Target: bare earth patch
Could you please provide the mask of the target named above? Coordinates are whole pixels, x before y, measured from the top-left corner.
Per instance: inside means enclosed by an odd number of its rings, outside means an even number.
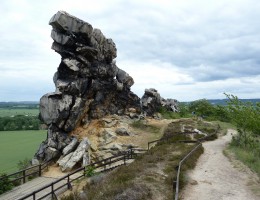
[[[233,130],[228,130],[228,134],[216,140],[204,143],[203,145],[204,149],[204,154],[200,157],[194,170],[190,171],[188,174],[188,185],[184,189],[182,196],[182,199],[186,200],[254,200],[259,200],[260,196],[256,193],[254,193],[250,190],[252,185],[256,191],[258,186],[258,192],[260,189],[260,185],[259,180],[254,181],[256,175],[251,172],[249,173],[250,170],[240,170],[241,168],[234,167],[234,166],[226,156],[224,156],[223,151],[228,143],[231,141],[232,135],[236,132]],[[255,184],[251,184],[253,180]]]

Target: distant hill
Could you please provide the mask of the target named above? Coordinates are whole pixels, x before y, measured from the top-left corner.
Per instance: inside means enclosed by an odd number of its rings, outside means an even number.
[[[229,99],[210,99],[208,100],[211,104],[216,105],[224,105],[228,104],[225,102]],[[260,102],[260,99],[238,99],[241,100],[243,102],[252,102],[254,104],[258,102]]]
[[[224,105],[228,104],[225,102],[229,99],[207,99],[207,101],[208,101],[213,105]],[[258,102],[260,102],[260,101],[259,97],[258,99],[238,99],[241,100],[243,102],[252,102],[254,104]],[[180,102],[183,103],[188,104],[193,101],[189,101],[191,102]]]
[[[8,108],[12,109],[19,108],[35,108],[39,107],[39,102],[37,101],[21,101],[17,102],[0,102],[0,108]]]

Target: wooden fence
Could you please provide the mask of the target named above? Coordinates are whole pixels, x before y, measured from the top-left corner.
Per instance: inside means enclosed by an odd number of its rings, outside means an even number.
[[[74,171],[43,187],[37,190],[36,190],[29,194],[20,198],[20,199],[17,200],[22,200],[30,198],[30,199],[37,200],[43,199],[49,196],[53,199],[57,199],[56,193],[60,190],[65,190],[73,188],[71,183],[83,177],[87,174],[88,167],[93,167],[96,171],[96,169],[100,169],[100,172],[102,172],[113,169],[116,167],[123,165],[126,165],[126,161],[129,159],[133,159],[135,155],[134,151],[131,148],[130,150],[122,154],[110,157],[96,162],[89,165],[85,167],[82,167]],[[107,166],[111,166],[114,163],[118,162],[123,160],[123,164],[120,164],[111,168]],[[39,193],[43,191],[47,191],[43,194]],[[81,174],[79,173],[82,172]]]
[[[22,170],[16,172],[11,174],[5,175],[1,177],[0,176],[0,181],[5,178],[6,178],[14,185],[18,185],[26,183],[26,181],[30,180],[31,179],[36,177],[40,177],[41,176],[43,171],[47,168],[51,161],[50,161],[37,165],[32,166]]]
[[[137,154],[134,150],[141,151],[149,151],[151,144],[161,142],[168,141],[173,137],[164,138],[148,142],[148,146],[147,150],[141,149],[137,149],[131,148],[130,150],[120,154],[92,163],[86,167],[82,167],[51,183],[17,200],[22,200],[30,198],[34,200],[38,200],[43,199],[49,196],[53,199],[57,199],[56,192],[62,189],[64,190],[71,189],[72,185],[71,183],[85,176],[89,167],[93,167],[93,169],[100,169],[100,172],[102,172],[113,169],[117,167],[126,164],[127,159],[133,159]],[[213,134],[211,134],[197,140],[181,140],[173,142],[175,143],[198,143],[179,163],[177,167],[177,174],[176,181],[173,181],[173,189],[175,186],[175,194],[174,199],[178,200],[179,196],[179,178],[181,171],[181,166],[189,156],[201,146],[203,141],[204,141],[218,133],[219,127],[218,127]],[[41,176],[42,171],[47,167],[48,167],[49,162],[35,166],[30,167],[15,173],[6,176],[13,182],[16,182],[20,180],[24,183],[26,182],[26,177],[31,177],[29,176],[35,175]],[[111,167],[113,163],[119,162],[120,161],[125,161],[121,164]],[[41,196],[40,192],[45,190],[49,190]],[[31,172],[33,168],[35,171]],[[81,174],[78,172],[82,172]]]

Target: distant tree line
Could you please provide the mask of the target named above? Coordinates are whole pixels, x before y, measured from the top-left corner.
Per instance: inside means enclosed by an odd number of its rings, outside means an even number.
[[[229,113],[228,115],[229,112],[226,105],[215,105],[211,104],[208,100],[204,99],[200,99],[200,100],[193,101],[188,103],[179,103],[179,112],[177,113],[167,111],[163,106],[160,110],[160,112],[164,118],[171,119],[179,118],[200,117],[202,118],[210,121],[217,120],[225,122],[230,122],[231,120]]]
[[[37,116],[32,116],[16,115],[18,116],[10,117],[0,117],[0,131],[7,131],[24,130],[39,130],[40,128],[40,121]]]

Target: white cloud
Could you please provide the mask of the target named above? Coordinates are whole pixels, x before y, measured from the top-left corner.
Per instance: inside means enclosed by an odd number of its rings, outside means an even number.
[[[133,89],[141,97],[145,88],[155,87],[164,96],[184,100],[200,98],[222,98],[222,93],[226,91],[237,93],[244,97],[259,97],[260,51],[260,28],[259,24],[260,12],[260,1],[256,0],[199,0],[195,1],[189,0],[182,1],[178,0],[128,0],[124,1],[116,0],[54,0],[37,1],[21,0],[2,0],[0,10],[1,14],[0,29],[1,42],[0,49],[0,82],[1,100],[8,100],[29,98],[25,100],[37,100],[53,86],[52,75],[58,66],[61,57],[50,49],[52,41],[50,37],[51,28],[48,24],[50,18],[59,10],[64,10],[90,23],[95,27],[101,29],[104,34],[114,40],[118,49],[118,66],[128,72],[136,80]],[[27,88],[16,95],[18,88]]]

